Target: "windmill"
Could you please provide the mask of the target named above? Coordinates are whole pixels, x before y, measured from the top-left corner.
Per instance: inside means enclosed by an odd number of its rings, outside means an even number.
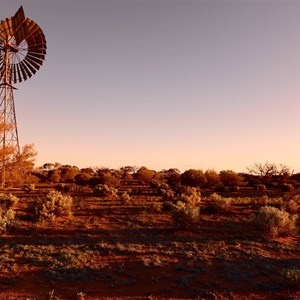
[[[46,41],[42,30],[35,22],[25,16],[22,5],[14,16],[5,19],[0,22],[0,127],[0,150],[2,150],[2,157],[0,157],[0,163],[2,174],[2,186],[4,186],[5,180],[5,171],[7,163],[12,157],[20,153],[15,106],[13,92],[16,88],[13,85],[31,78],[41,66],[45,58],[46,50]],[[6,149],[10,149],[10,157],[4,154]]]

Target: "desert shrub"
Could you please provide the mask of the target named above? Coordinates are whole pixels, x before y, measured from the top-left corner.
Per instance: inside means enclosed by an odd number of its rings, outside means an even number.
[[[216,193],[212,193],[208,198],[208,208],[213,210],[214,211],[224,211],[228,210],[231,204],[232,200],[232,198],[226,198]]]
[[[267,189],[266,185],[262,184],[257,184],[255,187],[256,190],[261,191],[266,191]]]
[[[102,197],[117,197],[117,194],[118,190],[116,188],[108,186],[109,185],[102,184],[98,184],[98,185],[94,187],[93,192],[95,196]]]
[[[292,200],[288,200],[286,203],[285,208],[286,211],[293,214],[298,212],[299,208],[299,204],[295,201],[291,199]]]
[[[220,182],[220,178],[218,173],[214,170],[207,170],[205,171],[206,183],[206,187],[209,188],[215,188]]]
[[[300,283],[300,268],[294,267],[290,268],[288,268],[283,270],[281,273],[282,276],[284,281],[289,285],[292,286],[298,286]]]
[[[243,184],[243,177],[239,174],[231,170],[222,170],[219,175],[222,183],[226,186],[231,187],[231,188],[239,186]]]
[[[6,209],[8,209],[18,202],[18,198],[15,196],[11,194],[8,194],[0,193],[0,208],[8,210]]]
[[[194,227],[199,223],[200,219],[200,208],[193,205],[189,205],[189,204],[178,201],[176,205],[173,205],[173,206],[170,212],[174,222],[176,226],[177,226],[184,229],[189,229]]]
[[[268,206],[272,206],[282,210],[285,206],[285,202],[287,202],[281,197],[275,197],[273,198],[269,197],[268,204]]]
[[[78,186],[77,187],[77,192],[84,193],[92,193],[93,191],[93,189],[88,186],[80,185]]]
[[[254,204],[261,206],[265,206],[268,205],[269,201],[269,197],[267,195],[263,195],[263,196],[255,198],[254,199]]]
[[[131,199],[131,198],[127,191],[125,191],[120,194],[120,199],[126,203],[128,203]]]
[[[183,186],[181,190],[181,193],[178,194],[176,198],[176,202],[182,202],[191,205],[195,206],[201,202],[201,193],[199,189],[194,187],[184,186]]]
[[[23,191],[28,193],[35,190],[35,184],[27,184],[29,183],[25,184],[22,186],[22,189]]]
[[[151,210],[155,212],[161,212],[163,207],[163,204],[160,202],[153,202],[151,206]]]
[[[163,202],[161,209],[162,211],[167,212],[168,212],[168,213],[172,211],[174,204],[170,201],[165,201],[167,202]]]
[[[289,199],[292,200],[298,204],[299,206],[300,204],[300,195],[298,194],[294,195]]]
[[[204,186],[207,182],[206,176],[205,175],[202,170],[190,169],[180,175],[180,180],[183,185],[193,187],[200,187]]]
[[[262,230],[267,237],[275,238],[276,237],[293,235],[297,230],[297,224],[296,226],[297,219],[297,215],[291,215],[284,211],[279,210],[278,208],[269,206],[265,206],[260,209],[258,214],[255,220],[257,227]]]
[[[0,211],[0,231],[5,232],[6,232],[17,227],[18,227],[18,223],[15,219],[15,211],[11,209],[10,209],[6,211]]]
[[[163,200],[168,201],[174,199],[175,195],[175,192],[169,187],[159,188],[159,193],[163,196]]]
[[[286,183],[282,183],[284,184],[280,185],[280,187],[279,187],[281,191],[286,192],[290,192],[294,190],[294,186],[292,184]]]
[[[59,183],[54,187],[57,191],[67,193],[76,191],[76,185],[74,184],[69,184]]]
[[[33,214],[36,219],[54,219],[61,216],[67,216],[71,215],[72,211],[73,201],[72,197],[68,195],[64,195],[60,192],[56,191],[50,191],[44,198],[40,198],[35,202],[33,204]]]
[[[135,176],[139,184],[150,184],[156,173],[154,170],[151,170],[145,167],[141,167],[136,173]]]
[[[215,188],[214,186],[214,191],[219,192],[223,192],[227,190],[227,189],[223,183],[222,182],[218,182],[220,183],[216,184]]]

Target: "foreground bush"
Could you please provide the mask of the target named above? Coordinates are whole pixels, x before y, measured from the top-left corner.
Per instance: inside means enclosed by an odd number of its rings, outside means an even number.
[[[15,219],[15,211],[11,209],[10,209],[5,212],[6,211],[0,211],[0,231],[2,232],[6,232],[19,226],[16,220]]]
[[[98,197],[117,197],[118,189],[117,189],[113,187],[109,187],[108,185],[104,184],[100,184],[96,186],[95,187],[93,190],[94,195]]]
[[[170,211],[171,215],[176,226],[177,226],[184,229],[189,229],[194,227],[199,223],[200,219],[200,208],[193,205],[187,204],[180,201],[175,205],[172,205],[172,209]]]
[[[278,208],[269,206],[265,206],[260,209],[255,221],[259,229],[263,230],[264,234],[268,237],[275,238],[281,236],[287,236],[295,234],[297,231],[297,224],[296,226],[297,219],[297,215],[291,215],[284,211],[279,210]]]
[[[10,208],[15,204],[18,202],[18,198],[15,196],[11,194],[8,194],[0,193],[0,208],[6,210]]]
[[[54,219],[57,217],[63,216],[67,216],[71,215],[72,211],[73,201],[72,197],[68,195],[64,195],[57,191],[50,191],[46,196],[45,198],[39,199],[38,200],[38,201],[33,204],[33,209],[34,217],[37,219]]]

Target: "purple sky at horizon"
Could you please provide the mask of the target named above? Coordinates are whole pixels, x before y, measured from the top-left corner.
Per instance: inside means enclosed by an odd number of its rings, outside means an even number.
[[[300,1],[128,1],[22,0],[1,1],[0,20],[12,16],[22,4],[26,16],[36,22],[44,31],[48,48],[45,62],[40,71],[32,78],[16,86],[15,99],[20,145],[34,143],[38,154],[36,165],[56,162],[84,167],[103,167],[116,168],[128,165],[143,166],[157,170],[173,168],[184,170],[188,168],[244,171],[256,162],[271,162],[288,165],[293,170],[300,173],[300,117]]]

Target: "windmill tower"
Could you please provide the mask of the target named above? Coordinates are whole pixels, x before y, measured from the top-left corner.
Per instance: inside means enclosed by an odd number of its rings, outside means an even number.
[[[31,77],[40,67],[45,59],[46,49],[46,41],[42,30],[35,22],[25,16],[22,5],[13,17],[7,18],[0,22],[0,149],[1,153],[0,162],[0,168],[2,175],[2,180],[1,185],[4,186],[5,182],[5,171],[9,164],[12,158],[20,153],[14,98],[13,92],[15,89],[14,84],[24,81]]]

